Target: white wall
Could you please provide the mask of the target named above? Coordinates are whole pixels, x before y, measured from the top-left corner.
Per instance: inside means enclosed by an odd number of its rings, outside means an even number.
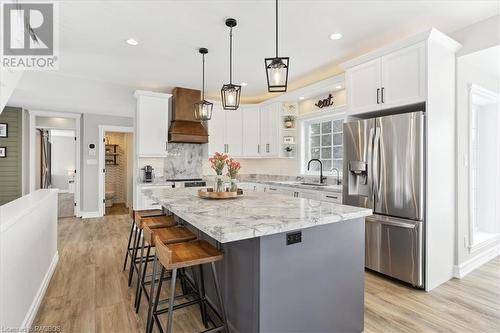
[[[57,191],[48,189],[33,192],[0,207],[0,261],[1,265],[0,274],[0,329],[18,328],[23,332],[30,327],[34,319],[58,260],[57,243]]]
[[[52,159],[51,171],[52,175],[52,188],[56,188],[65,191],[69,189],[69,185],[68,180],[69,180],[68,173],[69,170],[75,170],[76,157],[75,132],[70,130],[51,130],[50,132]]]
[[[449,35],[463,45],[462,47],[457,53],[457,57],[459,57],[500,44],[500,16],[497,15],[454,32]]]

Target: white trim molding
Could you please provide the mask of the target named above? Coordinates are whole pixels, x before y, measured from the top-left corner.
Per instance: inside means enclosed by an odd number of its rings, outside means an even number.
[[[459,265],[455,265],[453,274],[455,278],[461,279],[474,270],[498,256],[500,255],[500,244],[497,245],[475,256],[470,259]]]
[[[21,325],[20,330],[24,329],[29,330],[31,327],[36,316],[44,296],[57,265],[59,258],[58,252],[57,250],[46,273],[43,280],[29,309]]]

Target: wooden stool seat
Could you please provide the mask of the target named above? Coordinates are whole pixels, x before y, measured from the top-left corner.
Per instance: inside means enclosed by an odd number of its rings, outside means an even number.
[[[160,238],[156,240],[157,257],[165,269],[169,270],[188,267],[198,265],[215,262],[223,259],[223,253],[208,242],[204,240],[197,240],[189,242],[170,244],[162,244]]]
[[[145,210],[135,211],[134,214],[134,222],[136,222],[136,223],[141,220],[140,219],[148,217],[159,216],[165,215],[165,213],[160,209],[151,209],[149,210]]]
[[[155,241],[158,240],[165,244],[170,244],[190,241],[196,239],[196,235],[192,233],[189,229],[183,226],[178,226],[159,228],[149,228],[151,227],[145,223],[143,230],[143,237],[151,246],[155,246]],[[152,237],[153,233],[156,237]]]
[[[174,226],[177,224],[173,216],[168,216],[164,215],[162,216],[156,216],[144,218],[141,219],[139,225],[138,223],[138,227],[142,229],[146,226],[150,229],[162,228]]]

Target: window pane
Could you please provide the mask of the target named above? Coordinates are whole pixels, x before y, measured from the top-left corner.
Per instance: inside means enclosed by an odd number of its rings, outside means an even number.
[[[312,136],[310,141],[311,143],[311,147],[316,147],[320,146],[320,136]]]
[[[320,125],[319,123],[315,123],[310,125],[310,134],[320,134]]]
[[[332,136],[328,134],[329,135],[322,135],[321,140],[321,145],[324,146],[331,146],[331,142]]]
[[[329,171],[331,168],[331,160],[322,160],[323,165],[323,169],[324,173],[325,171]]]
[[[332,132],[331,131],[332,125],[331,121],[327,121],[329,122],[323,122],[322,125],[322,132],[323,134],[328,133]]]
[[[343,126],[343,119],[341,119],[333,121],[333,132],[342,132]]]
[[[321,151],[321,159],[330,159],[331,157],[332,151],[331,147],[326,147],[328,148],[322,148]]]
[[[320,157],[320,149],[318,148],[311,148],[311,158],[314,158],[319,159]]]
[[[333,157],[336,158],[343,158],[343,147],[341,146],[337,147],[333,147]]]
[[[333,160],[332,163],[332,167],[338,169],[341,173],[342,171],[343,165],[343,161],[339,159],[335,160]]]
[[[333,134],[333,145],[342,145],[343,139],[343,134],[339,133],[340,134]]]

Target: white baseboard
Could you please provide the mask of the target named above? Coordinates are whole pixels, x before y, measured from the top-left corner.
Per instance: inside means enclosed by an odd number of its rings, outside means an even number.
[[[82,211],[80,212],[81,218],[95,218],[102,217],[102,215],[99,211],[91,212],[84,212]]]
[[[464,277],[471,272],[494,258],[500,255],[500,244],[497,244],[489,249],[475,256],[463,263],[459,265],[455,265],[453,274],[455,278],[459,278],[460,279]]]
[[[57,250],[47,271],[34,299],[21,325],[20,330],[21,331],[24,329],[29,330],[31,327],[35,318],[48,286],[57,265],[59,258],[58,252]]]

